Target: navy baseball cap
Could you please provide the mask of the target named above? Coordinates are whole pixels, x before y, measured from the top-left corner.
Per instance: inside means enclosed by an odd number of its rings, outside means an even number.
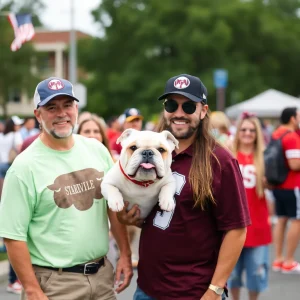
[[[164,94],[159,97],[158,100],[166,99],[167,96],[171,94],[177,94],[182,95],[193,101],[198,102],[202,102],[207,103],[207,89],[199,78],[191,75],[186,74],[182,74],[173,77],[168,80],[165,89]]]
[[[134,120],[135,119],[139,119],[143,120],[143,116],[141,114],[140,110],[139,110],[135,108],[129,108],[124,111],[125,121],[130,122]]]
[[[73,89],[73,85],[68,81],[64,79],[55,77],[51,77],[47,79],[46,79],[38,84],[35,91],[34,98],[34,103],[36,108],[37,108],[46,104],[55,97],[63,95],[68,96],[79,102],[79,100],[75,97]]]

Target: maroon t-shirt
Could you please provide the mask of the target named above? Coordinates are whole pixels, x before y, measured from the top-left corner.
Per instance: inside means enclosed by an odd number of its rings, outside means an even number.
[[[217,146],[214,152],[219,160],[221,167],[214,161],[212,166],[213,170],[213,192],[217,205],[210,204],[204,212],[198,207],[193,208],[194,202],[188,177],[193,154],[192,146],[179,154],[173,157],[172,170],[177,182],[176,205],[174,212],[162,212],[157,205],[147,218],[142,230],[140,240],[138,274],[138,286],[148,295],[156,299],[167,300],[179,299],[183,300],[200,299],[207,289],[211,281],[217,262],[218,255],[224,232],[228,230],[245,227],[251,224],[243,181],[238,163],[225,149]]]
[[[25,139],[21,147],[20,152],[22,152],[29,146],[30,146],[33,141],[39,137],[40,133],[37,133],[36,135],[28,137]]]

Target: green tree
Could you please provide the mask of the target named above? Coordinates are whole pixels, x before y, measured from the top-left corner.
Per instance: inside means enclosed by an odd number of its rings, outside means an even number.
[[[133,106],[141,109],[144,114],[148,116],[161,110],[161,105],[155,98],[163,92],[165,80],[176,74],[189,73],[200,77],[208,88],[209,94],[208,102],[211,108],[215,108],[215,89],[213,83],[213,71],[217,68],[226,68],[229,74],[229,85],[227,91],[227,104],[232,104],[246,99],[269,88],[274,88],[295,95],[299,95],[299,85],[295,79],[299,77],[300,49],[300,21],[296,14],[300,1],[284,0],[254,0],[250,1],[232,0],[189,0],[183,1],[163,0],[103,0],[99,6],[93,13],[96,20],[103,26],[104,37],[79,44],[79,62],[91,75],[87,82],[89,97],[87,109],[94,111],[106,117],[113,114],[120,114],[124,108]]]
[[[16,90],[31,94],[37,82],[37,78],[33,75],[32,71],[33,61],[39,56],[34,52],[31,42],[26,42],[18,51],[14,52],[10,51],[10,46],[14,38],[14,32],[4,12],[12,11],[29,12],[33,12],[34,5],[30,6],[30,0],[22,4],[29,6],[15,6],[14,1],[11,2],[1,7],[0,8],[0,82],[0,104],[3,109],[3,116],[7,117],[7,102],[11,93]],[[39,20],[36,16],[35,20],[36,24],[39,24]]]

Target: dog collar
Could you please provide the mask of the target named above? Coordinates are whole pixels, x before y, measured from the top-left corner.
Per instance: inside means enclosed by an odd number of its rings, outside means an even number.
[[[136,184],[144,187],[148,187],[155,182],[153,180],[143,181],[138,181],[131,178],[125,173],[121,165],[120,161],[119,160],[119,164],[121,171],[127,179],[128,179],[132,182]]]

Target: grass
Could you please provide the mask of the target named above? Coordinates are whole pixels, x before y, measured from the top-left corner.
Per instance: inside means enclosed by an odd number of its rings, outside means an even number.
[[[0,261],[7,260],[7,253],[0,253]]]

